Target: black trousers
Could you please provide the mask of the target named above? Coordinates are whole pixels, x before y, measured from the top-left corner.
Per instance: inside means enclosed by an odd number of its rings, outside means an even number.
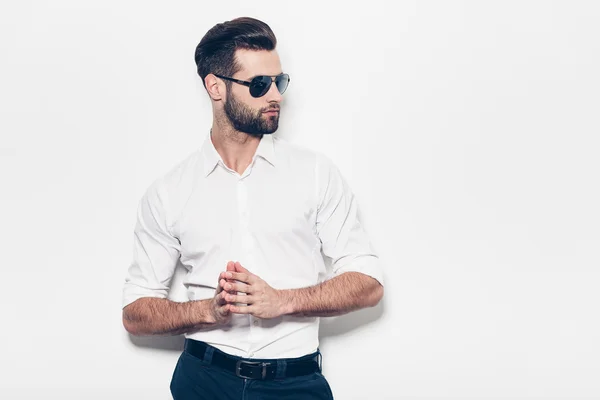
[[[332,400],[333,396],[330,386],[321,372],[315,372],[308,375],[293,377],[286,377],[269,380],[248,379],[236,376],[235,373],[210,364],[210,359],[213,352],[221,351],[209,345],[210,350],[203,359],[198,358],[191,354],[184,351],[179,358],[174,371],[170,387],[174,400],[218,400],[222,399],[231,400],[279,400],[283,399],[292,400]],[[268,361],[266,360],[252,360],[256,361]]]

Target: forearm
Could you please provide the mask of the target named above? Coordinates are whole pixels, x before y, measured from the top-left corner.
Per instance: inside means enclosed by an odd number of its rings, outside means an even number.
[[[378,281],[366,275],[355,272],[348,272],[311,287],[298,289],[282,290],[281,294],[284,307],[283,314],[323,317],[340,315],[363,308],[376,306],[383,295],[383,288]]]
[[[210,299],[197,301],[192,301],[180,303],[166,299],[158,298],[141,298],[123,308],[123,323],[126,330],[133,335],[176,335],[187,332],[192,331],[208,326],[212,326],[216,323],[210,311]]]

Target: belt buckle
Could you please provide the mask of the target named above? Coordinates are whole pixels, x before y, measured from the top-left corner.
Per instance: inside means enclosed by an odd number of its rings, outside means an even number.
[[[261,374],[261,378],[264,380],[266,376],[267,369],[268,363],[262,362],[253,362],[241,360],[236,361],[236,368],[235,372],[237,377],[248,379],[259,379],[250,376],[246,376],[241,373],[242,364],[248,365],[251,366],[262,366]]]

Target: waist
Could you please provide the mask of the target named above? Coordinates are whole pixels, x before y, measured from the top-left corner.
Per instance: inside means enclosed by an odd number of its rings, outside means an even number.
[[[288,358],[296,358],[316,351],[319,345],[318,335],[319,327],[319,318],[289,317],[285,316],[274,320],[251,320],[245,315],[238,315],[233,318],[229,326],[222,329],[207,329],[185,334],[186,339],[191,339],[207,343],[228,354],[244,358],[260,358],[265,359]]]
[[[184,352],[201,360],[206,363],[226,371],[241,378],[248,379],[268,380],[307,375],[321,371],[321,355],[319,350],[301,357],[291,358],[263,359],[249,359],[228,354],[204,342],[191,339],[185,339]]]

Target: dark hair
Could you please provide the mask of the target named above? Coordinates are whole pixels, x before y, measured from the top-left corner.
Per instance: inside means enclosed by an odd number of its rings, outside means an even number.
[[[259,20],[248,17],[241,17],[232,20],[217,24],[206,33],[196,48],[195,53],[195,59],[198,74],[202,78],[203,86],[205,77],[211,73],[232,77],[241,68],[235,58],[235,51],[239,49],[262,50],[270,51],[275,49],[277,42],[275,35],[267,24]]]

